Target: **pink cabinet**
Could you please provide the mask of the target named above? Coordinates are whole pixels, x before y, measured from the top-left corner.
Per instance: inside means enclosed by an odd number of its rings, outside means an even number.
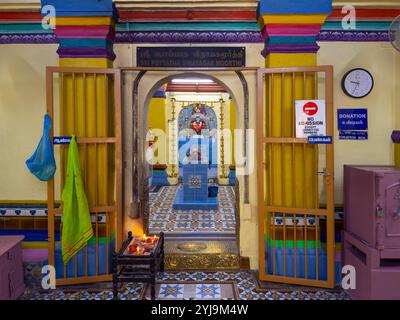
[[[379,250],[390,249],[400,249],[400,169],[392,166],[345,166],[344,170],[345,186],[345,230],[349,232],[370,246]]]
[[[24,237],[22,236],[0,236],[0,300],[13,300],[18,298],[23,293],[25,288],[24,284],[21,243]]]
[[[343,233],[343,263],[354,267],[356,271],[356,288],[347,290],[353,299],[400,299],[400,173],[400,169],[392,166],[345,166],[344,170],[345,204],[344,218],[345,222],[345,229]]]

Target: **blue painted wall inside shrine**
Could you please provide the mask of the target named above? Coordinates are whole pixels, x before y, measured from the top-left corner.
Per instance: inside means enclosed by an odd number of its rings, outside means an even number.
[[[217,118],[213,109],[203,104],[193,104],[183,108],[179,113],[178,122],[178,147],[179,152],[178,157],[180,170],[192,151],[199,151],[201,159],[208,164],[210,169],[209,176],[217,176],[217,140],[216,136],[217,122]]]

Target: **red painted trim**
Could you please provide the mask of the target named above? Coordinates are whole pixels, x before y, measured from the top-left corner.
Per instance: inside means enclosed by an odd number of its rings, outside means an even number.
[[[168,21],[256,21],[256,10],[232,10],[228,12],[221,10],[196,10],[164,10],[160,11],[144,10],[119,10],[119,22],[125,22]],[[357,9],[356,13],[359,20],[392,20],[400,15],[400,4],[398,9]],[[42,18],[41,12],[30,12],[0,12],[0,21],[15,22],[40,22]],[[334,9],[332,15],[327,19],[333,21],[339,19],[345,16],[340,9]]]
[[[184,85],[172,84],[168,84],[167,91],[168,92],[200,92],[204,93],[209,92],[226,92],[225,88],[219,85]]]
[[[319,33],[321,28],[321,24],[270,24],[265,26],[267,32],[271,34],[286,34],[284,33],[296,35],[296,34],[305,35],[303,34],[315,35]]]
[[[315,36],[319,33],[321,29],[321,25],[317,24],[278,24],[269,24],[264,26],[264,27],[261,31],[261,37],[265,40],[270,36]]]
[[[256,21],[256,10],[234,11],[228,11],[192,10],[184,10],[162,11],[135,11],[119,10],[119,21],[124,22],[130,21],[134,22],[157,21]]]
[[[356,12],[357,18],[369,18],[374,19],[383,18],[384,20],[393,19],[400,15],[400,8],[398,9],[357,9]],[[347,14],[343,14],[340,9],[334,9],[330,18],[341,18],[345,16]]]
[[[40,12],[0,12],[0,20],[8,20],[27,21],[40,21],[42,20],[42,16]]]
[[[54,32],[59,38],[83,38],[87,37],[98,38],[104,38],[113,34],[115,29],[110,26],[57,26]]]

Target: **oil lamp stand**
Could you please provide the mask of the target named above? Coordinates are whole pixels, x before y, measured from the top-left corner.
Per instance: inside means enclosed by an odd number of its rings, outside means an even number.
[[[151,299],[155,300],[155,289],[157,272],[164,272],[164,232],[159,233],[158,238],[149,237],[156,240],[142,243],[146,251],[136,250],[132,251],[128,248],[132,245],[138,247],[139,247],[140,243],[133,243],[134,239],[132,232],[128,232],[128,237],[118,252],[114,252],[112,257],[113,279],[113,289],[114,299],[118,299],[118,287],[120,283],[127,282],[134,282],[149,283],[151,287]]]

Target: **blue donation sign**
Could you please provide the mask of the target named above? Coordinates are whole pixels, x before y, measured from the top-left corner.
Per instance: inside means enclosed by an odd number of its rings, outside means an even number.
[[[339,139],[342,140],[368,140],[368,132],[366,131],[339,131]]]
[[[332,136],[309,136],[308,139],[308,143],[311,144],[332,144]]]
[[[367,109],[337,109],[338,123],[338,130],[368,130],[368,113]]]
[[[245,47],[137,47],[137,67],[171,67],[175,68],[194,67],[245,67],[246,63],[246,54]]]

